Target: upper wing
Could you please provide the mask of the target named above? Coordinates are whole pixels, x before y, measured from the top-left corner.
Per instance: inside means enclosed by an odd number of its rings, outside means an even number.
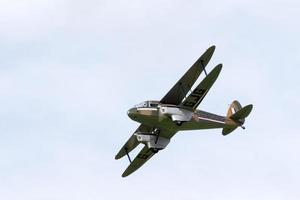
[[[214,83],[218,76],[222,68],[222,64],[220,64],[214,68],[200,83],[193,91],[182,103],[180,106],[187,109],[194,110],[197,108],[197,107],[201,102],[211,87]]]
[[[215,48],[215,46],[211,46],[211,47],[207,49],[205,53],[199,58],[183,76],[172,88],[161,100],[160,102],[166,104],[168,104],[179,105],[182,101],[203,70],[207,64],[210,60],[214,52]]]
[[[137,140],[135,135],[133,134],[128,140],[125,144],[120,150],[115,157],[115,159],[119,159],[134,149],[139,143]],[[134,133],[141,132],[151,132],[152,127],[141,124],[136,130]]]
[[[135,171],[139,168],[148,160],[152,157],[155,153],[152,151],[145,145],[143,149],[140,152],[130,164],[127,168],[122,175],[122,177],[125,177],[129,175]]]

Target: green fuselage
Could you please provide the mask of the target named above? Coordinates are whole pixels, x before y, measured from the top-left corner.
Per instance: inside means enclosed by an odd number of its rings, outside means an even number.
[[[176,132],[180,131],[189,130],[208,129],[219,128],[223,128],[226,126],[230,125],[230,121],[226,119],[226,117],[221,116],[210,113],[204,111],[196,110],[194,112],[190,111],[186,112],[192,112],[191,120],[182,122],[183,123],[179,125],[173,121],[171,116],[166,114],[162,114],[160,111],[163,105],[160,105],[156,107],[137,107],[133,108],[128,111],[128,116],[133,120],[146,125],[160,129],[169,130],[173,134],[164,137],[172,137]],[[177,106],[169,105],[171,107],[175,107]]]

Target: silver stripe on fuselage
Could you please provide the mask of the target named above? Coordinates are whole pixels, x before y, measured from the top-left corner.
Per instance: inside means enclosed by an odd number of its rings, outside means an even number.
[[[225,124],[225,122],[224,121],[220,121],[207,118],[201,117],[198,116],[199,119],[205,120],[213,122]]]
[[[137,108],[138,111],[143,110],[147,110],[156,111],[158,109],[156,108]]]

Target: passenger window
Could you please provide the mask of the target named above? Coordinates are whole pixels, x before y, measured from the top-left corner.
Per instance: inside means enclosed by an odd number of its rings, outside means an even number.
[[[158,105],[159,104],[151,103],[150,102],[150,107],[157,107]]]

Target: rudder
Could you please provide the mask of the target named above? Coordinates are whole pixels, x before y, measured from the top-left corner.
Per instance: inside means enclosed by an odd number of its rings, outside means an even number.
[[[229,117],[236,113],[238,111],[242,109],[242,107],[240,103],[236,100],[234,101],[233,101],[228,109],[227,113],[227,117]]]

